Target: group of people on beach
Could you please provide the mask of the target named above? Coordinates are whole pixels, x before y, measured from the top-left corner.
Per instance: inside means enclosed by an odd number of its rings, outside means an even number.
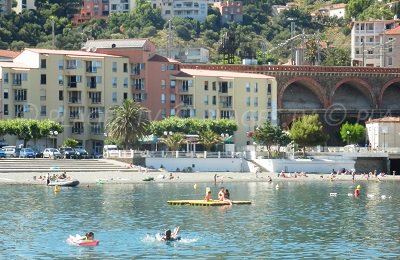
[[[298,172],[296,171],[293,173],[288,172],[288,173],[283,170],[279,173],[278,172],[278,177],[288,178],[292,178],[293,176],[293,178],[304,177],[308,177],[306,173],[304,171],[302,172]]]

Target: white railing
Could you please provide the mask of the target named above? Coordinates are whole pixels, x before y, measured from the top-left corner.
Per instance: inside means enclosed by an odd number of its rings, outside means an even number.
[[[116,150],[103,153],[103,158],[122,158],[145,157],[168,158],[246,158],[246,152],[211,152],[203,151],[199,152],[189,151],[190,152],[182,151],[149,151],[127,150]]]

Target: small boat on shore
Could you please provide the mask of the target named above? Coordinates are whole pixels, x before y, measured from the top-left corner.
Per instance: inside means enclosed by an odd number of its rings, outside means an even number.
[[[49,182],[48,186],[54,186],[58,185],[60,187],[74,187],[80,184],[79,180],[74,179],[70,180],[58,179],[57,180]]]
[[[208,201],[204,200],[174,200],[170,201],[167,201],[168,204],[173,205],[183,205],[202,206],[219,206],[230,205],[229,201],[212,200]],[[251,204],[251,201],[231,201],[232,204]]]

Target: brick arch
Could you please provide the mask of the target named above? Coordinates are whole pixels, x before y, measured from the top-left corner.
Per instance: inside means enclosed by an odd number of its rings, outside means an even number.
[[[388,88],[392,85],[396,83],[399,83],[400,85],[400,78],[396,78],[394,79],[393,79],[385,83],[381,89],[379,94],[378,101],[379,108],[381,108],[383,103],[383,96],[387,88]]]
[[[372,102],[372,108],[377,108],[377,102],[373,94],[373,92],[371,86],[366,82],[365,81],[358,78],[345,78],[336,83],[334,87],[331,91],[329,101],[329,105],[333,105],[333,99],[337,89],[341,87],[342,87],[343,84],[348,83],[353,86],[357,88],[362,92],[368,97],[369,97],[371,102]]]
[[[325,108],[327,104],[327,101],[323,94],[321,85],[316,81],[312,78],[308,77],[297,77],[290,79],[280,90],[278,94],[278,109],[282,109],[283,104],[282,103],[283,96],[287,88],[292,84],[296,82],[305,82],[310,84],[305,84],[303,83],[302,85],[310,89],[317,97],[320,101],[323,107]]]

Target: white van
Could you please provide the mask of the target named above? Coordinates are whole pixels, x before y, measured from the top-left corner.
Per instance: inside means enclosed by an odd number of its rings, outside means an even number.
[[[117,145],[104,145],[103,150],[103,158],[118,157],[119,153],[119,151]]]
[[[21,149],[15,146],[3,146],[2,148],[4,149],[6,156],[6,157],[11,158],[18,158],[19,156],[20,150]]]

